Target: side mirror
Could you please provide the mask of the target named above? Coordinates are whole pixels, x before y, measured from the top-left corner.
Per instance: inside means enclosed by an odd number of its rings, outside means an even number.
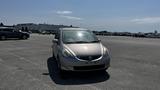
[[[102,40],[98,38],[98,41],[100,41]]]
[[[54,43],[58,43],[58,39],[53,39],[52,42]]]

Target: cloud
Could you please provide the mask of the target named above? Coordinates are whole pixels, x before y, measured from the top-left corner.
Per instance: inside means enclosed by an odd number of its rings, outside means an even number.
[[[72,11],[58,11],[55,13],[60,14],[72,14]]]
[[[62,15],[61,17],[68,19],[75,20],[82,20],[82,18],[72,16],[68,16]]]
[[[132,19],[131,22],[134,22],[140,24],[144,24],[151,23],[149,24],[154,23],[160,23],[160,17],[148,17],[146,18],[142,18],[136,19]]]
[[[74,12],[70,11],[65,11],[67,10],[63,11],[56,11],[56,12],[60,17],[72,20],[82,20],[82,18],[73,16],[69,16]]]

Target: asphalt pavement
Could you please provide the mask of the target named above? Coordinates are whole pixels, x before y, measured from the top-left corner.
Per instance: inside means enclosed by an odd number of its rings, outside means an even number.
[[[159,90],[160,88],[160,39],[138,38],[129,37],[103,36],[99,36],[103,44],[110,50],[111,60],[111,67],[105,72],[82,72],[78,73],[70,72],[67,78],[63,79],[59,76],[57,66],[55,61],[52,57],[52,51],[51,47],[52,43],[53,35],[44,35],[32,34],[28,40],[10,40],[0,41],[0,90]]]

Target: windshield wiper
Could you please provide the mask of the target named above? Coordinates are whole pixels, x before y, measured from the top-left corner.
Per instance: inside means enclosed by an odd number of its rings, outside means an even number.
[[[81,43],[89,43],[91,42],[81,41],[76,41],[72,42],[65,42],[63,43],[68,44]]]
[[[96,43],[100,41],[75,41],[73,42],[65,42],[66,44],[79,43]]]
[[[63,42],[66,44],[71,44],[75,42],[73,42]]]
[[[72,43],[89,43],[91,42],[83,41],[76,41],[74,42]]]
[[[95,41],[90,41],[90,43],[96,43],[100,41],[97,40]]]

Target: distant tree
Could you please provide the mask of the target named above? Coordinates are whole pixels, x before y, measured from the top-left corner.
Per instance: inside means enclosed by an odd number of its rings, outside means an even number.
[[[73,27],[71,24],[70,27]]]
[[[159,31],[155,30],[154,33],[157,34],[158,32]]]
[[[4,26],[4,25],[1,21],[0,26]]]
[[[28,30],[28,27],[25,27],[25,30]]]
[[[24,27],[22,27],[22,31],[24,31]]]
[[[28,32],[28,27],[25,27],[25,31]]]

